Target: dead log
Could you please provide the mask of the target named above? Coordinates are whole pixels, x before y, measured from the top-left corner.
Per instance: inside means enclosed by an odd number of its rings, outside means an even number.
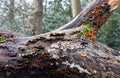
[[[67,24],[60,28],[52,32],[47,33],[34,36],[30,37],[25,37],[24,35],[20,35],[16,33],[13,33],[9,31],[1,31],[0,34],[0,78],[120,78],[120,52],[112,49],[103,44],[99,43],[95,41],[95,42],[91,41],[88,36],[84,39],[82,39],[76,35],[79,32],[83,30],[83,25],[90,23],[94,29],[96,29],[95,33],[92,33],[95,35],[100,27],[101,25],[105,23],[112,12],[116,9],[120,2],[119,0],[94,0],[92,4],[75,17],[74,19]],[[90,19],[94,17],[94,19]]]

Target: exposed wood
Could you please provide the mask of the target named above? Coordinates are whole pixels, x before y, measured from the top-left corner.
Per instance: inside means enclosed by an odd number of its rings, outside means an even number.
[[[84,40],[80,38],[78,38],[77,33],[83,29],[82,26],[86,23],[94,23],[96,24],[93,24],[93,28],[99,29],[100,26],[105,23],[110,15],[116,8],[119,4],[119,0],[115,0],[118,3],[112,2],[109,1],[114,1],[112,0],[94,0],[92,4],[75,17],[72,21],[67,24],[65,28],[61,28],[55,31],[30,37],[28,37],[7,31],[0,31],[0,78],[120,78],[120,52],[112,49],[100,43],[89,40],[89,38],[85,38]],[[96,20],[96,19],[89,22],[89,18],[90,20],[91,16],[89,13],[94,12],[93,16],[91,17],[95,17],[101,15],[102,18],[107,18],[103,20],[105,21],[101,21],[101,19],[98,19],[96,23]],[[98,9],[97,15],[96,13],[95,15],[97,7]],[[105,4],[105,6],[105,8],[101,9],[101,6],[104,7]],[[67,27],[69,28],[67,30],[66,27]],[[107,3],[107,8],[106,5]],[[82,22],[85,21],[84,23]]]
[[[110,9],[111,12],[115,10],[119,5],[120,4],[120,0],[109,0],[108,2],[111,6],[111,11]]]

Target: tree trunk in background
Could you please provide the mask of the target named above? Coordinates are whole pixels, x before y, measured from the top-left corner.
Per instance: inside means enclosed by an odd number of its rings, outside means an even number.
[[[71,0],[71,4],[72,14],[73,17],[77,15],[81,10],[81,7],[80,0]]]
[[[13,24],[14,22],[14,16],[15,18],[14,11],[14,0],[10,0],[9,11],[8,17],[9,19],[10,24]]]
[[[43,11],[42,0],[35,0],[35,4],[34,5],[37,10],[34,17],[34,23],[33,21],[34,29],[34,34],[36,35],[41,33],[42,31],[42,19]]]
[[[34,35],[40,34],[42,31],[42,23],[43,9],[42,0],[34,0],[34,8],[30,15],[28,26],[30,29],[27,30],[31,31],[31,34]]]

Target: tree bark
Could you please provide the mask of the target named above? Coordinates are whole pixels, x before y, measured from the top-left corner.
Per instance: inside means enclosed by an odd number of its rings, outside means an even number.
[[[102,23],[97,24],[93,24],[93,27],[97,28],[106,22],[111,13],[115,10],[120,3],[120,1],[118,0],[95,0],[93,4],[92,4],[75,17],[75,18],[71,21],[65,26],[69,28],[68,29],[64,28],[51,32],[34,36],[30,37],[26,37],[22,35],[8,31],[5,31],[1,30],[0,33],[0,78],[120,78],[120,52],[112,49],[103,44],[96,42],[91,41],[87,36],[84,40],[81,38],[77,36],[77,33],[83,29],[81,25],[85,23],[94,23],[96,19],[93,20],[89,22],[89,20],[91,16],[89,16],[89,12],[93,12],[96,13],[95,7],[100,8],[96,11],[102,10],[102,12],[97,12],[97,14],[98,18],[100,13],[101,17],[98,21],[105,16],[107,16],[107,18],[103,21],[99,21]],[[101,9],[101,5],[106,8]],[[91,17],[96,17],[95,14]],[[80,22],[77,21],[79,20]]]

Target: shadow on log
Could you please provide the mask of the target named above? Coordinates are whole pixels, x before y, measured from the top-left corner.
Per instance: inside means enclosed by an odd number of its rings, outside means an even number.
[[[99,43],[95,41],[91,41],[89,37],[87,35],[83,40],[82,38],[77,36],[77,33],[83,30],[82,26],[89,23],[92,25],[93,29],[97,30],[91,34],[96,35],[97,32],[101,25],[105,23],[112,12],[116,9],[120,2],[119,0],[94,0],[93,3],[79,14],[71,21],[67,24],[60,28],[52,32],[47,33],[38,35],[36,36],[29,37],[8,31],[1,30],[0,33],[0,78],[120,78],[120,52],[112,49],[103,44]],[[95,17],[91,22],[89,18],[92,18]],[[103,20],[102,18],[104,18],[104,22]]]

